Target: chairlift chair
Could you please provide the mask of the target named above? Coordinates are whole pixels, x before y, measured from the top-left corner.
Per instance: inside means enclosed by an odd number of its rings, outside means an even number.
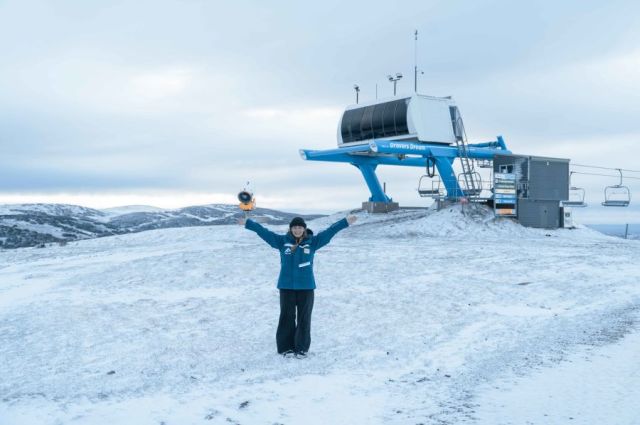
[[[439,178],[436,180],[431,180],[432,176],[428,175],[424,175],[420,177],[418,188],[418,192],[421,197],[440,197],[442,194],[442,190],[440,184],[441,182]],[[429,188],[428,182],[432,185]],[[424,180],[428,178],[430,180]]]
[[[585,202],[585,189],[578,187],[570,187],[569,200],[565,201],[562,201],[563,206],[572,207],[587,207],[587,204]]]
[[[458,183],[459,185],[467,196],[475,197],[479,196],[482,191],[482,180],[481,175],[477,172],[473,172],[468,178],[472,179],[474,184],[475,188],[467,188],[466,180],[463,173],[458,175]]]
[[[587,205],[585,202],[585,189],[580,187],[570,186],[569,195],[569,199],[566,201],[562,201],[563,206],[574,207],[586,207]],[[571,184],[571,180],[573,172],[571,172],[569,178],[569,184]]]
[[[601,203],[604,206],[623,207],[627,207],[630,203],[630,192],[628,187],[620,185],[616,185],[612,186],[607,186],[605,189],[605,201]]]
[[[621,169],[618,169],[620,176],[620,180],[619,184],[610,186],[606,186],[604,190],[604,195],[605,199],[602,203],[603,206],[612,207],[626,207],[630,204],[631,196],[630,189],[622,184],[623,177]]]

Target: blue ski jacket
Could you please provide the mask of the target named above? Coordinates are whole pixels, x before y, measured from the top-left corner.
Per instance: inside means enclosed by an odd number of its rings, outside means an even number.
[[[273,248],[278,249],[280,253],[281,267],[277,285],[278,289],[308,290],[316,288],[315,280],[313,272],[313,265],[314,255],[317,250],[328,244],[335,234],[349,226],[345,217],[316,235],[308,228],[307,235],[295,248],[295,239],[290,231],[285,235],[279,235],[267,229],[258,223],[250,219],[246,221],[245,228],[253,231]]]

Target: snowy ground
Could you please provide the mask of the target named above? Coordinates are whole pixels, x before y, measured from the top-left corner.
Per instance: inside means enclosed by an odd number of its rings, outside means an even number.
[[[472,220],[455,208],[441,211],[402,211],[383,216],[361,215],[357,224],[341,233],[315,257],[317,284],[310,357],[304,360],[284,359],[275,354],[275,329],[278,312],[278,254],[250,232],[237,226],[168,229],[76,242],[63,247],[0,251],[0,424],[388,424],[640,424],[640,242],[609,237],[585,228],[553,231],[523,228],[507,220]],[[339,215],[314,221],[309,226],[318,232]]]

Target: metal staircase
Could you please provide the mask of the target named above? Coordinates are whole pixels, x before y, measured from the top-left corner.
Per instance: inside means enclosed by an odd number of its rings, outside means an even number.
[[[465,187],[461,190],[465,193],[460,193],[459,196],[470,198],[477,197],[482,189],[476,181],[476,175],[478,174],[475,170],[474,163],[469,159],[466,137],[466,133],[463,126],[461,117],[457,115],[454,122],[456,135],[455,140],[462,168],[461,176],[463,179]]]
[[[463,198],[462,209],[462,213],[471,217],[476,220],[481,220],[483,217],[482,209],[478,203],[473,201],[479,198],[482,190],[482,185],[479,173],[475,171],[475,167],[473,161],[469,158],[466,134],[463,123],[458,111],[455,111],[455,116],[452,116],[456,137],[456,144],[462,168],[462,172],[458,177],[459,183],[465,182],[458,197]]]

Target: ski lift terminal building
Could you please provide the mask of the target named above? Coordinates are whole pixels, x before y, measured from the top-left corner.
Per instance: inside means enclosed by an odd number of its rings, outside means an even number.
[[[493,141],[469,144],[459,109],[451,97],[433,97],[415,94],[400,98],[390,98],[348,106],[342,115],[337,128],[337,149],[321,150],[300,149],[300,156],[305,160],[349,163],[359,169],[371,194],[368,201],[363,202],[363,208],[371,212],[390,212],[400,207],[384,192],[375,172],[378,165],[408,166],[423,168],[427,171],[420,179],[418,190],[420,196],[434,198],[440,205],[465,198],[468,202],[493,204],[495,214],[516,217],[524,226],[550,228],[562,227],[565,214],[562,203],[569,201],[570,180],[569,159],[516,155],[509,151],[503,138],[499,136]],[[491,181],[483,181],[477,168],[489,168],[492,175]],[[458,158],[462,171],[456,175],[453,165]]]

